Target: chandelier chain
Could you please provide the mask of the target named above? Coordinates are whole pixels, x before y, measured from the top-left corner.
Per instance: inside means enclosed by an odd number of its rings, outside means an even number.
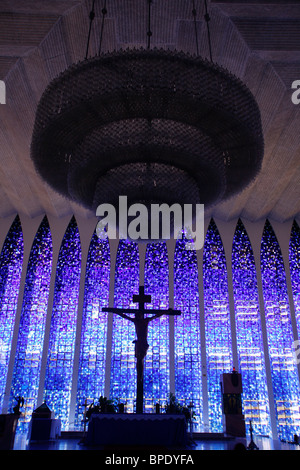
[[[147,40],[147,48],[150,49],[151,41],[152,32],[151,29],[151,8],[152,0],[147,0],[148,2],[148,23]]]
[[[100,34],[99,51],[99,55],[100,55],[102,47],[103,33],[104,29],[105,17],[107,13],[106,4],[106,0],[104,0],[104,5],[102,11],[102,20]]]
[[[92,8],[89,14],[89,18],[90,20],[89,25],[89,29],[87,42],[86,51],[85,59],[87,60],[88,56],[89,46],[91,33],[93,21],[95,17],[95,0],[93,0],[92,4]]]
[[[208,12],[207,0],[204,0],[205,6],[205,13],[204,17],[207,27],[208,44],[209,48],[210,61],[213,62],[212,55],[211,37],[210,32],[209,22],[211,18]]]
[[[197,54],[199,57],[199,49],[198,36],[197,25],[196,18],[197,12],[195,6],[195,0],[193,0],[193,7],[192,12],[194,20],[194,24],[195,34],[196,46]]]

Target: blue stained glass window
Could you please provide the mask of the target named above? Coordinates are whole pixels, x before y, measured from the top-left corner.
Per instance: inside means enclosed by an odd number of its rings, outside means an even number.
[[[300,397],[298,376],[296,366],[293,360],[293,334],[292,330],[284,264],[280,248],[275,234],[270,223],[267,221],[263,232],[261,248],[261,260],[262,282],[265,309],[265,313],[273,390],[278,434],[281,439],[293,440],[293,434],[299,434],[300,426]]]
[[[0,256],[0,409],[2,408],[7,376],[11,347],[12,338],[16,313],[23,259],[23,238],[22,229],[19,217],[17,215],[6,237]]]
[[[269,406],[262,337],[257,284],[256,271],[253,252],[249,238],[242,222],[239,219],[233,240],[232,261],[232,271],[235,313],[237,344],[239,363],[239,370],[242,374],[243,392],[242,397],[243,405],[243,409],[246,425],[251,420],[254,432],[259,434],[270,435],[271,431],[270,427],[269,410]]]
[[[110,249],[108,239],[99,239],[95,231],[90,244],[87,261],[85,280],[85,289],[82,324],[77,394],[77,406],[75,416],[75,428],[82,429],[83,407],[86,399],[89,405],[93,400],[97,401],[101,395],[104,395],[106,356],[107,332],[107,313],[102,312],[102,308],[108,306],[109,302],[110,260]]]
[[[175,316],[174,334],[175,368],[175,396],[182,405],[188,406],[192,403],[197,425],[194,430],[199,431],[202,423],[202,391],[201,368],[201,354],[200,333],[199,310],[198,268],[196,251],[185,249],[187,243],[191,244],[193,240],[188,240],[184,237],[177,240],[176,244],[174,260],[174,307],[183,313],[179,316]]]
[[[291,280],[295,313],[296,320],[299,340],[300,338],[300,230],[298,225],[296,221],[294,221],[292,228],[290,239],[289,248],[289,256],[290,268]]]
[[[223,432],[222,417],[222,403],[220,385],[220,378],[222,373],[227,372],[231,372],[233,366],[232,361],[230,316],[228,294],[227,271],[225,254],[221,238],[215,223],[211,219],[205,240],[203,252],[203,272],[204,294],[205,322],[206,352],[207,369],[208,401],[209,420],[210,432]]]
[[[54,413],[56,418],[61,418],[62,430],[67,430],[69,423],[68,419],[72,384],[72,379],[76,326],[77,313],[80,279],[81,257],[81,251],[79,231],[74,216],[69,224],[63,238],[59,253],[56,269],[55,288],[50,330],[49,344],[44,391],[44,399],[48,406]]]
[[[125,405],[126,412],[133,412],[135,407],[136,385],[135,352],[134,353],[135,328],[133,323],[114,314],[113,319],[112,346],[111,370],[110,393],[110,398],[118,400]],[[138,293],[139,287],[139,255],[137,243],[126,240],[120,240],[117,254],[115,276],[114,306],[120,308],[138,308],[137,304],[133,303],[133,295]]]
[[[145,359],[144,374],[144,406],[145,412],[153,412],[156,403],[160,403],[161,405],[167,401],[169,393],[169,317],[165,315],[150,322],[148,328],[148,340],[149,348]],[[168,255],[166,243],[147,244],[145,264],[145,279],[144,283],[145,289],[145,293],[151,295],[151,303],[146,304],[146,308],[157,309],[169,309],[169,278]]]
[[[10,398],[10,406],[13,407],[16,403],[14,397],[22,396],[25,400],[25,404],[23,414],[19,420],[18,428],[18,432],[22,432],[26,431],[33,411],[37,404],[37,400],[44,335],[51,273],[52,257],[52,243],[51,234],[47,218],[44,217],[33,242],[28,263],[20,322]]]

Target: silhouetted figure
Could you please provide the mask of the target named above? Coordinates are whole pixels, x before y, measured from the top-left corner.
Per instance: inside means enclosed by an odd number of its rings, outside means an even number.
[[[21,416],[20,407],[21,407],[25,406],[24,405],[24,398],[20,396],[18,397],[14,397],[17,402],[17,405],[13,408],[13,412],[14,414],[19,416],[20,414]]]
[[[137,339],[132,342],[135,344],[135,351],[137,374],[137,380],[139,381],[143,380],[143,369],[144,359],[147,353],[149,346],[148,341],[147,343],[148,326],[151,321],[165,314],[170,315],[178,315],[175,310],[170,309],[156,314],[150,317],[146,317],[137,310],[136,311],[137,313],[135,317],[131,317],[127,315],[122,312],[114,312],[123,318],[134,323],[135,327],[136,335]]]

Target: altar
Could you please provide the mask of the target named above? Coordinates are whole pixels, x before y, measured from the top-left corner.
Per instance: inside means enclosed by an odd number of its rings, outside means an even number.
[[[102,308],[102,311],[116,314],[134,324],[136,333],[135,347],[136,369],[136,374],[137,378],[136,385],[136,414],[131,414],[117,413],[107,414],[102,412],[91,414],[88,425],[88,431],[85,440],[86,444],[92,446],[134,446],[185,447],[187,440],[186,419],[183,414],[143,414],[143,405],[144,397],[143,386],[144,380],[143,376],[144,364],[144,359],[147,353],[149,346],[147,342],[147,336],[148,326],[150,322],[164,315],[180,315],[181,311],[170,309],[147,309],[144,304],[151,303],[151,295],[145,294],[144,286],[139,286],[139,294],[133,295],[133,302],[139,304],[139,308],[120,308],[108,307]]]
[[[186,419],[184,415],[154,414],[101,414],[92,414],[88,426],[88,430],[86,440],[86,445],[103,446],[118,445],[127,446],[162,446],[166,447],[185,446],[187,441]]]

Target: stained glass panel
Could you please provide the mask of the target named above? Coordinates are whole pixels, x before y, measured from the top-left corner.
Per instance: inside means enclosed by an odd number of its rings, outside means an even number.
[[[270,427],[269,406],[262,335],[261,326],[257,285],[256,270],[253,253],[250,241],[247,233],[242,222],[239,220],[234,236],[233,242],[232,259],[232,271],[237,341],[238,356],[239,362],[239,371],[242,375],[243,392],[242,396],[243,410],[247,431],[251,420],[254,433],[259,434],[270,435],[271,431]]]
[[[292,288],[294,305],[296,321],[298,333],[298,337],[300,340],[300,229],[296,221],[294,221],[292,228],[290,239],[289,248],[289,255],[290,269]]]
[[[22,229],[19,217],[17,215],[6,237],[0,256],[0,410],[1,410],[3,402],[7,376],[15,318],[16,314],[21,275],[24,249]]]
[[[100,396],[104,396],[106,357],[107,329],[107,313],[102,312],[102,308],[108,306],[109,302],[110,258],[110,249],[108,239],[99,239],[95,231],[90,244],[87,261],[85,280],[85,291],[82,322],[79,368],[75,420],[75,425],[76,429],[82,429],[83,409],[83,405],[86,399],[89,405],[93,400],[97,402]]]
[[[145,359],[144,374],[144,406],[145,412],[154,412],[156,402],[161,405],[166,402],[168,398],[170,385],[169,380],[169,316],[163,316],[150,322],[148,328],[148,340],[149,348]],[[151,303],[146,304],[146,308],[161,309],[165,309],[169,308],[169,275],[168,254],[166,244],[162,243],[148,244],[147,246],[145,264],[145,293],[151,295]]]
[[[202,428],[202,391],[201,368],[201,345],[200,340],[199,305],[198,268],[196,251],[185,249],[187,243],[191,244],[193,240],[188,240],[184,237],[176,242],[174,261],[174,308],[181,310],[182,314],[174,317],[175,338],[174,339],[175,363],[175,396],[182,405],[187,406],[192,405],[196,420],[194,430],[199,432]]]
[[[232,361],[230,316],[228,295],[227,272],[225,253],[220,235],[215,223],[211,220],[207,232],[204,245],[203,258],[203,273],[204,295],[205,321],[206,354],[207,368],[208,400],[208,407],[210,432],[223,432],[222,417],[222,403],[220,385],[220,378],[222,373],[227,372],[231,372],[233,366]]]
[[[16,403],[14,397],[22,396],[25,400],[25,404],[22,416],[19,420],[18,428],[18,432],[22,432],[27,431],[32,412],[37,404],[37,399],[45,328],[51,272],[52,258],[52,243],[51,234],[47,218],[44,217],[33,242],[28,263],[18,337],[15,359],[10,400],[10,410]]]
[[[111,369],[110,398],[124,403],[126,412],[133,412],[135,408],[136,386],[135,354],[134,350],[135,330],[133,323],[114,314],[113,319],[113,328]],[[115,277],[114,306],[120,308],[137,308],[137,304],[133,303],[133,295],[138,293],[139,287],[139,255],[137,243],[126,240],[120,240],[119,245],[116,262]]]
[[[69,422],[69,411],[71,395],[74,352],[77,317],[77,312],[80,280],[81,258],[81,249],[79,232],[75,218],[73,217],[69,225],[63,238],[59,253],[56,269],[56,274],[53,307],[51,321],[48,353],[44,391],[44,400],[48,406],[54,413],[55,417],[61,419],[62,430],[68,430]]]
[[[263,234],[261,248],[261,259],[262,281],[269,352],[277,426],[278,434],[281,439],[293,440],[294,434],[299,434],[300,426],[300,400],[299,383],[296,365],[293,360],[293,336],[287,290],[285,270],[282,255],[278,241],[270,223],[267,220]]]

